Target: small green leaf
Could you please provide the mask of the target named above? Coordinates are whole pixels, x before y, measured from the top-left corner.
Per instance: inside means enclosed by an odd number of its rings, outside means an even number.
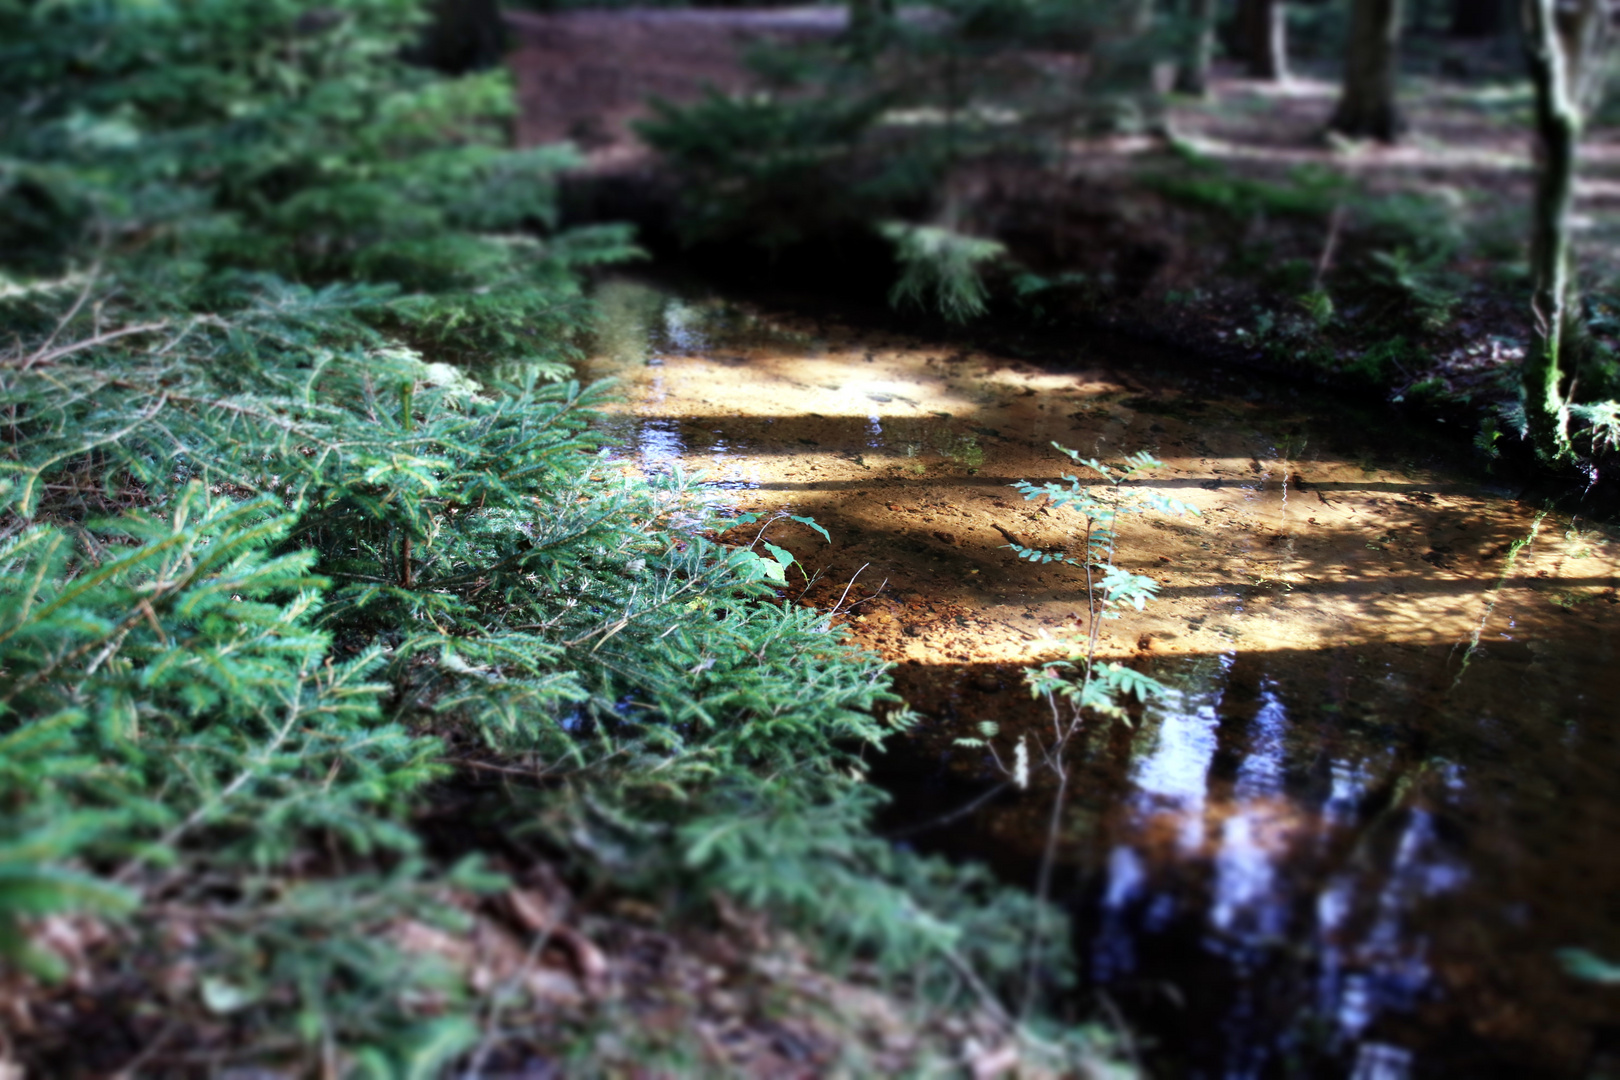
[[[254,1004],[260,999],[261,993],[257,990],[239,985],[215,976],[205,976],[201,981],[200,990],[204,1006],[215,1015],[226,1015],[237,1012]]]
[[[830,535],[826,529],[817,522],[812,517],[799,515],[789,515],[790,519],[796,522],[806,525],[821,534],[826,541],[830,543],[831,539]]]
[[[427,1080],[444,1075],[449,1064],[478,1041],[479,1028],[472,1018],[465,1016],[446,1016],[423,1024],[415,1031],[409,1044],[401,1050],[400,1067],[395,1075],[404,1080]]]
[[[1558,951],[1557,955],[1565,972],[1574,977],[1603,985],[1620,985],[1620,965],[1602,959],[1585,949],[1575,948],[1566,948]]]
[[[795,564],[796,560],[792,553],[781,547],[767,541],[762,544],[771,554],[776,562],[780,565],[784,574],[787,568]]]

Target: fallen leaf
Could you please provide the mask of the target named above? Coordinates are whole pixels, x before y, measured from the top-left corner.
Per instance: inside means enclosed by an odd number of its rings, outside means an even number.
[[[974,1080],[996,1080],[1018,1068],[1020,1057],[1016,1043],[1008,1042],[995,1047],[981,1046],[974,1040],[969,1040],[966,1049],[967,1064]]]
[[[506,910],[517,924],[533,933],[542,934],[549,933],[559,921],[553,906],[544,895],[535,890],[510,888],[500,897]]]

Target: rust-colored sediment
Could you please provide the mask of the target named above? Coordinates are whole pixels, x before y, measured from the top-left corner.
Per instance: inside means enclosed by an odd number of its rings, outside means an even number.
[[[832,533],[831,544],[791,521],[771,525],[766,537],[793,550],[815,581],[795,580],[789,598],[833,611],[857,641],[896,663],[897,686],[923,718],[906,743],[911,760],[940,761],[964,791],[997,778],[985,753],[954,746],[992,720],[1003,761],[1020,735],[1046,738],[1052,713],[1023,688],[1023,669],[1059,655],[1085,628],[1083,570],[1019,562],[1007,544],[1075,551],[1078,521],[1068,511],[1027,502],[1008,485],[1076,472],[1052,441],[1107,460],[1147,449],[1164,462],[1142,484],[1196,506],[1199,516],[1130,518],[1121,531],[1120,563],[1161,583],[1159,599],[1103,629],[1101,652],[1164,677],[1174,692],[1126,725],[1096,726],[1076,749],[1059,851],[1090,941],[1092,979],[1180,978],[1186,952],[1219,940],[1250,974],[1233,984],[1286,1017],[1313,994],[1328,1003],[1327,1031],[1366,1042],[1380,1017],[1409,1034],[1395,1041],[1458,1040],[1554,1069],[1584,1060],[1617,994],[1568,980],[1554,953],[1570,943],[1620,957],[1620,920],[1604,917],[1592,897],[1620,895],[1620,872],[1597,855],[1620,829],[1613,784],[1620,748],[1613,732],[1620,545],[1606,530],[1523,506],[1472,483],[1399,461],[1398,440],[1369,430],[1346,453],[1315,401],[1294,409],[1202,387],[1187,375],[1122,366],[1082,342],[1064,370],[794,315],[774,319],[724,304],[684,303],[623,283],[604,292],[604,348],[592,371],[622,379],[627,395],[615,421],[634,469],[704,471],[709,499],[739,510],[809,514]],[[1024,875],[1044,846],[1052,778],[1036,769],[1033,786],[949,827],[949,845]],[[1184,923],[1196,936],[1155,962],[1153,944]],[[1233,1006],[1224,996],[1206,1007],[1217,1018]]]
[[[1109,462],[1145,449],[1164,462],[1139,484],[1193,505],[1200,516],[1127,518],[1122,531],[1120,563],[1161,583],[1160,600],[1103,632],[1104,653],[1211,654],[1239,647],[1246,653],[1379,643],[1421,648],[1469,641],[1492,597],[1499,614],[1482,628],[1487,645],[1515,622],[1513,639],[1531,642],[1607,612],[1615,602],[1620,550],[1602,532],[1549,518],[1499,583],[1509,546],[1530,532],[1534,512],[1471,485],[1416,469],[1399,470],[1341,458],[1312,441],[1310,416],[1236,400],[1201,401],[1173,383],[1110,368],[1107,357],[1080,355],[1069,372],[898,337],[876,340],[837,326],[785,319],[758,340],[719,340],[625,360],[597,359],[593,372],[624,381],[633,454],[641,467],[704,471],[716,499],[741,510],[785,510],[813,516],[834,535],[830,546],[802,526],[779,524],[769,533],[821,576],[808,595],[820,601],[850,588],[848,625],[859,640],[894,661],[1025,665],[1050,656],[1083,622],[1083,573],[1075,567],[1021,564],[1008,544],[1075,551],[1079,521],[1071,512],[1025,501],[1010,485],[1084,472],[1050,447],[1054,441]]]

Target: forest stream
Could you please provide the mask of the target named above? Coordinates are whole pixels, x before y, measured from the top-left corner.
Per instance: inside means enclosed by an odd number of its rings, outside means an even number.
[[[1143,481],[1195,506],[1200,516],[1134,518],[1123,526],[1120,563],[1162,584],[1144,611],[1106,625],[1101,654],[1130,662],[1173,688],[1128,723],[1093,723],[1075,754],[1052,894],[1073,917],[1081,1008],[1117,1007],[1156,1076],[1591,1076],[1620,1074],[1620,989],[1569,975],[1562,949],[1620,962],[1620,862],[1607,849],[1620,835],[1620,606],[1620,534],[1608,526],[1514,501],[1513,493],[1456,470],[1390,416],[1287,387],[1260,390],[1257,376],[1077,343],[1066,363],[1036,363],[815,317],[679,296],[623,280],[599,291],[603,321],[589,375],[620,379],[625,397],[610,420],[621,460],[645,472],[702,471],[706,497],[729,509],[811,515],[832,537],[784,519],[765,538],[791,549],[814,580],[790,572],[787,598],[837,612],[856,640],[896,664],[897,688],[922,720],[874,769],[897,800],[887,827],[903,843],[989,861],[1009,881],[1030,886],[1044,846],[1054,786],[1039,774],[1027,792],[1008,786],[983,751],[954,745],[995,721],[1004,757],[1021,732],[1049,732],[1052,713],[1025,688],[1022,671],[1085,632],[1081,570],[1019,562],[1007,545],[1072,548],[1078,523],[1067,510],[1026,502],[1010,485],[1075,472],[1052,442],[1107,460],[1147,449],[1164,463]]]

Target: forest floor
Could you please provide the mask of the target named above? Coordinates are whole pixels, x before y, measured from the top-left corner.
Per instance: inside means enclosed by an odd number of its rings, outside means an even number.
[[[1408,130],[1398,146],[1347,142],[1323,136],[1338,91],[1334,83],[1306,72],[1279,84],[1244,79],[1220,65],[1208,100],[1169,99],[1160,135],[1072,139],[1056,162],[1027,155],[977,161],[951,178],[949,198],[964,231],[1001,240],[1009,254],[998,283],[1001,299],[1037,315],[1117,327],[1185,349],[1398,402],[1418,414],[1492,432],[1516,396],[1516,367],[1529,338],[1527,240],[1533,169],[1529,86],[1483,51],[1452,46],[1444,68],[1484,72],[1474,79],[1412,77],[1402,94]],[[760,11],[623,11],[510,16],[518,45],[511,58],[523,111],[517,134],[526,143],[572,138],[586,155],[585,175],[668,185],[657,158],[631,130],[651,97],[691,102],[709,86],[731,93],[754,86],[741,58],[758,43],[827,38],[843,25],[838,9],[809,8]],[[1590,304],[1589,330],[1601,344],[1613,347],[1620,305],[1606,292],[1620,270],[1620,131],[1599,116],[1583,150],[1575,246]],[[1047,285],[1033,301],[1027,298],[1030,271]]]

